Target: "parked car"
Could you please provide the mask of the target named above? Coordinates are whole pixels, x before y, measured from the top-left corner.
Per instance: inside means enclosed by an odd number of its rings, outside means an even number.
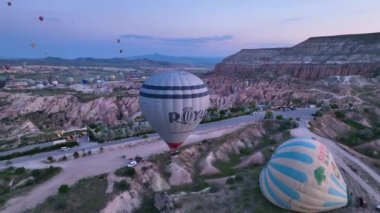
[[[127,165],[127,167],[133,167],[137,165],[137,162],[134,160],[130,161]]]
[[[67,151],[71,149],[68,147],[61,147],[60,150],[63,151]]]
[[[176,149],[178,150],[176,150],[169,155],[174,156],[175,156],[179,154],[180,154],[180,150]]]

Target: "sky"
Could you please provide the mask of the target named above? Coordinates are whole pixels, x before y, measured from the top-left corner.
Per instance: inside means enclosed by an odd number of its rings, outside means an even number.
[[[0,58],[39,58],[49,56],[67,58],[88,57],[103,58],[124,57],[157,53],[176,56],[219,57],[223,57],[233,54],[241,49],[254,48],[289,47],[305,40],[310,37],[332,35],[380,32],[380,0],[374,0],[9,0],[13,6],[7,6],[8,0],[0,0]],[[45,18],[41,23],[38,19],[39,15]],[[122,42],[117,44],[117,38]],[[124,50],[121,55],[119,49]],[[31,47],[34,42],[35,48]]]

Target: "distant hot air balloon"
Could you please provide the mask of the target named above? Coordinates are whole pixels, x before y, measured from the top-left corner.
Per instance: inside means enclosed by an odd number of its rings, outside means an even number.
[[[108,78],[109,81],[115,81],[116,80],[116,76],[114,75],[110,75]]]
[[[31,47],[34,48],[36,47],[36,43],[31,43]]]
[[[8,6],[12,6],[12,2],[8,1],[7,4]]]
[[[272,156],[266,167],[261,171],[260,178],[260,188],[264,196],[272,203],[282,208],[300,212],[317,212],[326,211],[342,207],[347,205],[347,188],[330,151],[321,143],[316,140],[309,138],[295,138],[285,142],[278,147]]]
[[[40,22],[41,20],[41,23],[44,19],[44,17],[43,16],[39,16],[38,18]]]
[[[1,76],[0,77],[0,89],[5,87],[6,83],[7,82],[5,77]]]
[[[121,40],[119,39],[117,39],[117,43],[121,43]]]
[[[123,50],[121,49],[119,51],[121,55],[123,52]]]
[[[26,81],[29,86],[34,86],[35,85],[35,81],[31,79],[27,79]]]
[[[69,76],[66,80],[66,82],[69,86],[70,85],[74,82],[74,78],[70,77]]]
[[[191,73],[185,72],[164,72],[152,76],[143,83],[140,92],[140,107],[144,116],[150,124],[158,133],[171,149],[175,149],[185,142],[187,138],[201,121],[209,105],[209,93],[207,87],[201,79]]]

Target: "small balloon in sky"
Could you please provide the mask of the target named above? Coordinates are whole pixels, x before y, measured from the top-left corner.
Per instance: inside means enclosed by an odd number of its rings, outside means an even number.
[[[9,6],[12,6],[12,2],[8,1],[10,2],[7,2],[8,7]]]
[[[123,52],[123,50],[121,49],[119,51],[121,55]]]
[[[38,20],[39,19],[41,22],[45,19],[44,18],[43,16],[39,16]]]
[[[117,43],[121,43],[121,40],[119,39],[117,39]]]
[[[36,43],[32,42],[34,43],[31,43],[31,47],[34,48],[36,47]]]

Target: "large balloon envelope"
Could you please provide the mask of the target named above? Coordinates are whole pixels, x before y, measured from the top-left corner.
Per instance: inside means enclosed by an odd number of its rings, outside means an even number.
[[[9,6],[12,6],[12,2],[8,1],[10,2],[7,2],[8,7]]]
[[[285,142],[278,147],[268,163],[262,171],[260,175],[260,188],[264,196],[272,203],[282,208],[300,212],[317,212],[326,211],[342,207],[347,205],[347,188],[330,151],[321,143],[316,140],[309,138],[295,138]]]
[[[39,16],[38,20],[39,19],[41,22],[45,19],[44,18],[43,16]]]
[[[187,138],[201,121],[209,105],[209,93],[207,87],[201,79],[191,73],[185,72],[164,72],[150,77],[143,84],[140,91],[140,107],[142,112],[146,119],[168,145],[171,149],[175,149],[185,142]]]

